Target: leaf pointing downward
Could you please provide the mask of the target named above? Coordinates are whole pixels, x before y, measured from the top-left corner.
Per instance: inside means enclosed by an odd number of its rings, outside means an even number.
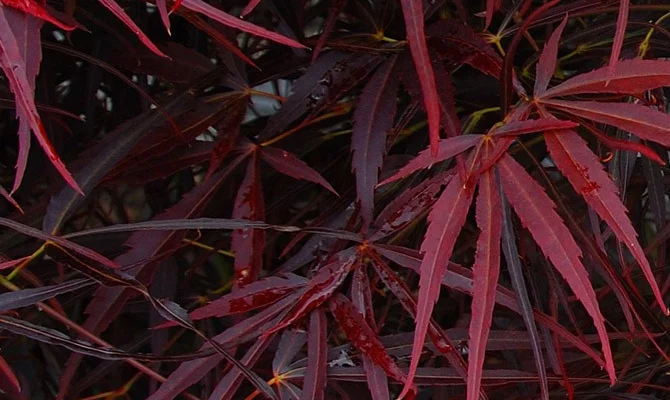
[[[251,23],[231,15],[201,0],[182,0],[183,7],[202,14],[224,25],[241,30],[278,43],[297,48],[304,48],[305,46],[294,40]]]
[[[68,184],[81,193],[81,190],[59,157],[48,138],[37,111],[33,96],[33,91],[27,77],[26,65],[20,51],[14,34],[7,18],[7,12],[4,6],[0,6],[0,65],[8,80],[16,99],[17,114],[28,124],[51,162]],[[26,151],[19,151],[25,157],[29,156]],[[25,140],[20,143],[25,146]],[[19,187],[17,182],[14,187]],[[19,164],[24,161],[19,160]]]
[[[424,254],[420,270],[419,294],[417,303],[417,316],[415,320],[416,327],[410,364],[407,381],[399,398],[407,394],[411,387],[427,333],[433,307],[439,296],[441,282],[443,277],[456,240],[466,218],[473,196],[473,188],[465,188],[460,177],[457,173],[452,179],[434,206],[428,218],[429,226],[420,249]]]
[[[399,81],[392,74],[398,57],[392,57],[377,70],[363,90],[355,110],[353,118],[354,123],[353,127],[351,148],[353,153],[352,160],[352,167],[356,173],[357,196],[360,204],[364,230],[368,227],[372,219],[374,202],[374,191],[378,181],[378,176],[386,146],[386,137],[388,132],[393,126],[393,122],[396,109],[396,97]]]
[[[479,191],[476,206],[476,220],[480,233],[477,243],[477,248],[473,270],[473,300],[471,310],[471,320],[469,328],[469,345],[467,395],[468,400],[477,400],[480,391],[486,345],[491,325],[500,267],[500,246],[502,226],[501,202],[493,168],[489,169],[481,175],[479,182]]]
[[[42,20],[20,11],[7,8],[5,11],[5,15],[10,26],[14,34],[25,69],[27,80],[34,94],[36,77],[39,71],[42,58],[42,54],[40,30],[43,24]],[[17,113],[19,116],[18,139],[19,141],[16,170],[14,185],[11,192],[13,193],[19,188],[26,170],[31,141],[31,129],[29,121],[29,116],[25,115],[24,111],[21,107],[17,107]]]
[[[262,268],[263,251],[265,244],[265,232],[261,230],[245,228],[231,232],[231,248],[235,255],[234,265],[235,277],[233,291],[256,280]],[[257,152],[254,152],[250,158],[245,176],[238,190],[233,208],[232,217],[236,219],[245,219],[261,221],[265,219],[265,205],[260,177],[260,161]]]
[[[306,314],[326,301],[344,281],[358,260],[358,256],[354,248],[348,248],[333,256],[333,261],[320,269],[308,283],[298,299],[290,308],[289,312],[271,329],[263,334],[266,336],[285,328],[305,316]]]
[[[632,133],[644,139],[651,140],[664,145],[670,148],[670,115],[663,113],[635,103],[612,103],[580,101],[542,100],[544,104],[554,107],[562,111],[576,115],[583,118],[614,126]]]
[[[405,377],[403,373],[390,356],[376,333],[367,323],[364,318],[356,309],[349,299],[337,292],[328,302],[329,311],[331,312],[353,346],[359,350],[362,354],[368,357],[377,365],[383,368],[387,375],[399,382],[405,382]],[[405,383],[413,389],[409,381]]]
[[[598,307],[598,302],[587,272],[580,259],[582,252],[560,217],[555,211],[555,204],[544,191],[510,155],[506,154],[498,162],[498,169],[505,196],[546,257],[562,275],[593,320],[597,331],[601,339],[602,348],[606,363],[606,368],[612,384],[616,382],[616,376],[612,353],[603,317]]]
[[[611,228],[618,239],[625,243],[637,261],[652,289],[657,300],[667,315],[668,311],[647,259],[638,241],[636,232],[627,215],[627,211],[620,198],[616,187],[603,168],[599,160],[588,147],[585,141],[574,131],[567,130],[559,132],[551,132],[544,135],[547,147],[555,163],[574,188]]]

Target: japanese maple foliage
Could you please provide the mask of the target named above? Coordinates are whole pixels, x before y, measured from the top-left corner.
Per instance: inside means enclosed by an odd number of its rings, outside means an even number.
[[[12,399],[53,398],[243,399],[428,398],[502,399],[523,398],[667,398],[670,360],[667,192],[670,137],[667,91],[670,86],[667,5],[663,1],[595,0],[407,0],[225,1],[188,0],[0,1],[0,65],[5,77],[1,91],[0,248],[0,392]]]

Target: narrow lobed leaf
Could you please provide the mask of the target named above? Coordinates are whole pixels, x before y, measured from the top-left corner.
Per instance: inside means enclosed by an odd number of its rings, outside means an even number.
[[[573,121],[561,120],[554,118],[541,118],[543,119],[516,121],[508,122],[501,126],[496,128],[493,128],[490,134],[493,136],[514,136],[545,131],[555,129],[567,129],[579,126],[579,124]]]
[[[610,55],[608,67],[608,74],[610,77],[614,76],[616,67],[618,63],[625,37],[628,19],[630,0],[619,0],[619,8],[617,16],[616,29],[612,47],[612,51]]]
[[[608,374],[613,385],[616,380],[616,375],[612,353],[603,317],[600,311],[597,299],[587,272],[580,259],[582,252],[569,231],[565,226],[561,218],[556,212],[554,202],[548,197],[544,191],[511,156],[505,154],[498,163],[498,169],[505,196],[546,257],[556,268],[564,278],[592,318],[597,331],[600,336]]]
[[[251,23],[235,17],[201,0],[182,0],[181,5],[185,8],[202,14],[224,25],[229,26],[272,41],[292,47],[299,48],[305,48],[305,46],[294,40]]]
[[[424,17],[422,0],[401,0],[401,4],[405,21],[406,33],[407,38],[414,63],[421,86],[423,94],[424,104],[428,119],[430,146],[432,156],[436,157],[438,153],[438,143],[440,136],[440,121],[439,98],[436,88],[434,74],[426,42],[424,30]]]
[[[670,62],[663,60],[628,59],[619,61],[614,69],[614,73],[608,77],[608,66],[593,71],[577,75],[549,89],[539,97],[544,98],[549,98],[587,93],[637,94],[657,88],[670,86]]]
[[[336,254],[330,262],[319,270],[310,280],[301,295],[284,318],[264,335],[268,335],[283,329],[289,326],[306,315],[310,311],[322,304],[332,295],[343,282],[351,270],[356,264],[358,260],[358,255],[353,247]]]
[[[423,150],[419,154],[392,176],[379,183],[378,187],[406,177],[419,170],[431,167],[435,163],[445,161],[471,148],[482,140],[483,135],[463,135],[440,140],[438,143],[438,151],[437,155],[433,157],[430,149]]]
[[[582,118],[609,125],[628,131],[644,139],[651,140],[664,145],[670,147],[670,115],[660,112],[639,104],[631,103],[610,103],[587,101],[565,101],[564,100],[541,100],[546,105],[564,112],[576,115]]]
[[[357,198],[360,205],[360,212],[363,222],[362,228],[365,232],[373,219],[374,193],[378,180],[378,176],[386,149],[387,134],[392,129],[397,103],[396,99],[399,81],[394,75],[397,56],[393,56],[378,68],[366,85],[358,101],[353,117],[353,129],[351,142],[352,158],[352,169],[355,173]]]
[[[536,69],[536,76],[533,95],[536,99],[546,92],[549,83],[555,72],[558,54],[558,47],[561,36],[568,19],[567,13],[562,21],[552,34],[549,39],[545,44],[540,56]]]
[[[262,159],[276,170],[285,175],[298,179],[306,180],[320,185],[334,194],[339,196],[337,192],[324,177],[306,163],[293,154],[287,151],[273,147],[264,147],[261,151]]]
[[[477,225],[480,230],[473,268],[473,291],[469,332],[469,347],[467,385],[467,400],[477,400],[479,396],[487,341],[491,325],[500,268],[500,249],[502,226],[502,213],[500,196],[494,169],[489,169],[482,174],[479,179],[476,207],[476,219]],[[484,153],[490,153],[490,144],[485,144]]]
[[[322,307],[314,309],[310,314],[307,348],[308,356],[307,367],[300,400],[323,400],[325,397],[327,360],[328,354],[327,331],[327,317]]]
[[[442,280],[447,268],[447,263],[451,256],[455,242],[464,223],[473,197],[474,188],[466,187],[459,176],[455,174],[434,206],[428,217],[429,225],[420,249],[424,254],[420,270],[419,291],[417,309],[417,316],[415,320],[416,329],[407,381],[400,397],[406,395],[411,387],[422,350],[434,305],[438,298]]]
[[[234,230],[231,234],[231,250],[235,253],[234,266],[235,273],[233,291],[252,282],[256,281],[262,269],[262,262],[265,243],[265,231],[256,229],[245,228]],[[265,204],[260,174],[260,161],[258,153],[254,151],[248,163],[246,174],[238,190],[233,207],[232,217],[236,219],[243,219],[263,221],[265,217]]]
[[[32,86],[28,77],[27,66],[21,53],[15,36],[8,18],[8,10],[0,6],[0,66],[8,79],[10,88],[14,94],[16,99],[17,114],[25,120],[52,164],[67,183],[80,194],[84,194],[77,183],[69,172],[60,158],[48,137],[36,108]],[[25,127],[20,138],[20,145],[27,146],[29,141]],[[19,152],[23,158],[28,156],[27,148]],[[27,161],[19,160],[17,164],[21,165]],[[17,188],[20,184],[20,180],[13,185]],[[34,64],[29,67],[34,69]]]
[[[588,147],[585,141],[575,131],[564,131],[555,133],[545,133],[545,141],[552,157],[557,166],[570,182],[573,187],[610,227],[618,239],[627,246],[638,263],[651,287],[656,298],[664,312],[668,315],[668,310],[654,276],[651,267],[637,238],[637,234],[627,214],[627,210],[621,200],[616,186],[607,173],[598,159]]]
[[[353,346],[363,354],[370,358],[374,363],[384,369],[387,375],[399,382],[406,383],[406,378],[404,374],[392,359],[379,339],[377,333],[372,330],[366,322],[364,318],[356,309],[349,299],[337,292],[328,302],[329,311],[331,312]],[[412,391],[416,390],[413,384],[409,384]]]

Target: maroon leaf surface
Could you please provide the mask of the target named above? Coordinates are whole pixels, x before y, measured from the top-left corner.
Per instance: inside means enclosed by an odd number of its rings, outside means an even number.
[[[477,400],[479,396],[486,345],[491,325],[500,267],[500,244],[502,228],[501,202],[495,173],[492,168],[480,175],[476,205],[476,220],[480,233],[477,243],[477,247],[473,269],[473,298],[469,331],[469,343],[467,395],[469,400]],[[485,145],[490,154],[489,145]]]
[[[69,185],[82,195],[82,191],[60,158],[48,137],[36,108],[34,100],[34,79],[38,70],[39,58],[37,54],[24,58],[20,45],[25,46],[32,40],[26,35],[31,34],[26,31],[18,36],[22,43],[18,42],[13,29],[17,28],[16,17],[15,11],[0,7],[0,66],[8,79],[10,88],[15,95],[17,111],[17,116],[22,120],[23,128],[19,126],[19,145],[25,149],[19,150],[19,154],[23,159],[18,160],[17,164],[20,173],[25,172],[26,157],[28,157],[29,133],[32,131],[49,160]],[[19,186],[21,181],[13,183],[15,188]],[[24,48],[25,52],[29,48]]]
[[[602,348],[606,362],[608,374],[613,385],[616,380],[616,376],[611,349],[603,317],[598,306],[598,302],[587,272],[581,261],[581,250],[559,216],[554,210],[554,204],[541,187],[508,155],[503,155],[498,164],[498,168],[505,195],[524,225],[528,229],[546,257],[556,267],[583,305],[593,320],[597,331],[601,337]]]
[[[482,140],[483,135],[463,135],[440,140],[438,143],[439,149],[437,154],[434,158],[428,149],[422,151],[406,165],[392,176],[378,184],[381,186],[406,177],[419,170],[431,167],[435,163],[445,161],[471,148]]]
[[[569,17],[566,15],[560,24],[554,31],[544,47],[538,61],[533,96],[537,98],[544,94],[555,71],[558,52],[558,47],[561,36]]]
[[[281,173],[292,177],[298,179],[306,180],[320,185],[338,196],[337,191],[316,171],[309,166],[308,164],[301,160],[293,154],[287,151],[273,147],[266,147],[261,150],[262,159],[275,169]]]
[[[424,30],[424,17],[422,0],[401,0],[401,2],[407,35],[407,38],[419,81],[422,89],[424,105],[428,118],[429,134],[431,154],[436,157],[438,150],[438,143],[440,136],[440,121],[439,98],[436,88],[434,74],[426,42]]]
[[[455,175],[450,182],[434,206],[428,218],[429,226],[420,249],[424,254],[421,265],[415,334],[411,360],[406,384],[401,395],[407,394],[411,386],[419,361],[434,304],[438,299],[442,280],[447,268],[447,261],[451,256],[455,242],[464,223],[472,200],[474,188],[465,186],[459,176]]]
[[[231,234],[231,249],[235,255],[234,265],[235,273],[235,279],[233,290],[257,280],[262,268],[262,259],[265,242],[265,231],[256,229],[245,228],[238,230],[234,230]],[[236,219],[243,219],[263,221],[265,217],[265,205],[260,176],[260,162],[258,153],[254,152],[249,161],[244,179],[239,187],[233,208],[232,217]]]
[[[395,55],[380,66],[367,83],[357,104],[353,117],[353,127],[351,147],[352,153],[352,167],[355,173],[357,196],[360,206],[360,212],[363,222],[363,230],[366,231],[372,220],[374,204],[374,193],[378,180],[378,176],[386,149],[386,140],[388,132],[392,129],[396,108],[396,98],[399,82],[393,74],[397,59]]]
[[[304,317],[309,312],[323,303],[334,293],[343,282],[351,270],[358,263],[358,255],[355,248],[349,248],[335,255],[331,261],[320,269],[309,281],[297,302],[293,305],[285,317],[276,325],[264,334],[268,335],[290,326],[294,322]]]
[[[585,93],[601,93],[632,94],[644,92],[653,89],[670,85],[670,62],[663,60],[651,60],[632,59],[619,61],[614,68],[614,73],[608,78],[608,66],[593,71],[577,75],[549,89],[539,97],[547,98]]]
[[[404,383],[406,382],[405,374],[401,371],[393,360],[389,355],[375,332],[369,327],[364,318],[356,309],[349,299],[343,295],[338,293],[331,298],[328,303],[329,309],[353,346],[379,366],[385,371],[387,375],[399,382]],[[410,388],[414,391],[415,389],[411,383]]]
[[[660,112],[639,104],[629,103],[610,103],[586,101],[565,101],[564,100],[541,100],[546,105],[566,113],[573,114],[585,119],[614,126],[632,133],[644,139],[652,140],[665,146],[670,146],[670,115]]]
[[[651,287],[657,300],[666,314],[670,312],[665,304],[664,300],[649,263],[637,238],[637,234],[627,215],[627,210],[621,200],[616,186],[602,166],[599,160],[588,147],[586,143],[576,132],[570,130],[545,134],[545,141],[552,157],[557,166],[570,182],[577,193],[581,194],[585,200],[611,228],[619,240],[625,243],[638,263]]]
[[[308,335],[307,350],[308,354],[307,369],[301,395],[300,400],[324,400],[326,383],[327,353],[328,348],[327,337],[327,319],[323,308],[319,307],[312,311],[310,315]]]

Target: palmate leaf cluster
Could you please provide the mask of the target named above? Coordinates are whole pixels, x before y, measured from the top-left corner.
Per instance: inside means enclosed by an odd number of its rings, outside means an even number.
[[[208,398],[212,399],[449,398],[665,398],[668,385],[668,300],[666,182],[670,128],[666,92],[670,84],[667,19],[670,5],[645,1],[420,0],[208,1],[202,0],[20,2],[0,0],[0,66],[3,70],[0,232],[0,329],[0,390],[11,398]]]

